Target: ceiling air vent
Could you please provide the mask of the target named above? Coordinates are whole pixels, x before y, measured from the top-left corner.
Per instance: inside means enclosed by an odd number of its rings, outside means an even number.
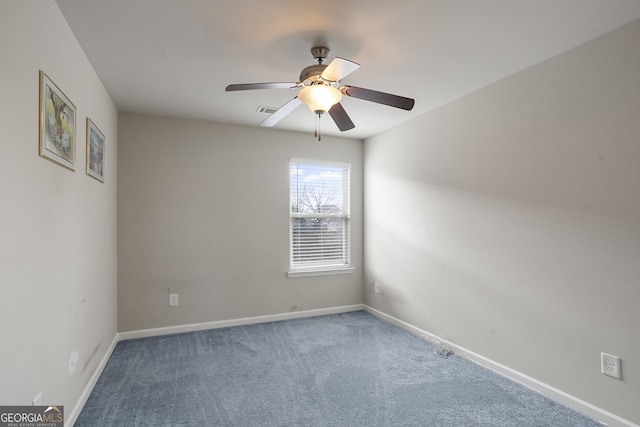
[[[261,113],[272,114],[278,110],[278,108],[274,107],[259,106],[256,111],[257,112]]]

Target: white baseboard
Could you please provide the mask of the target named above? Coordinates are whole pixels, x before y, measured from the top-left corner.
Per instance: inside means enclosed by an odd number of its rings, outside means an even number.
[[[164,335],[187,332],[253,324],[317,316],[364,310],[364,304],[353,305],[337,307],[300,311],[283,313],[277,314],[243,318],[174,326],[133,331],[122,332],[118,334],[119,341]]]
[[[411,333],[436,343],[439,336],[423,330],[364,304],[353,305],[252,317],[174,326],[117,333],[115,337],[84,390],[72,412],[66,417],[65,427],[73,426],[107,363],[118,342],[131,339],[150,337],[178,333],[220,328],[277,321],[349,312],[363,310]],[[454,343],[448,343],[454,352],[482,366],[528,387],[555,401],[584,414],[608,426],[627,427],[640,427],[640,426],[542,382],[487,358]]]
[[[573,409],[607,426],[626,427],[640,427],[636,424],[595,406],[587,402],[524,374],[453,343],[447,343],[455,353],[469,360],[521,384],[563,405]],[[369,313],[422,338],[434,343],[438,342],[438,336],[418,328],[408,323],[366,305],[362,308]]]
[[[65,415],[65,427],[72,427],[75,423],[78,417],[95,386],[107,363],[113,352],[118,342],[118,334],[116,333],[111,343],[97,367],[89,380],[75,406],[69,415]]]
[[[72,427],[76,421],[105,367],[115,348],[118,342],[131,339],[150,337],[170,334],[228,327],[269,322],[292,319],[350,312],[364,310],[364,304],[357,304],[353,305],[284,313],[278,314],[201,323],[149,329],[117,333],[82,393],[71,413],[65,417],[65,427]]]

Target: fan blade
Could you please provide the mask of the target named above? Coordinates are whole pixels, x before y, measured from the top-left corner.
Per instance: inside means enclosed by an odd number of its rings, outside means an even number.
[[[328,111],[330,115],[336,124],[340,131],[344,131],[349,130],[354,128],[355,126],[346,112],[340,103],[336,103]]]
[[[238,84],[232,84],[227,86],[225,90],[228,91],[251,90],[262,89],[281,89],[294,88],[299,86],[299,84],[294,82],[273,82],[269,83],[260,83]]]
[[[342,79],[360,67],[360,65],[352,61],[338,57],[336,57],[329,63],[322,73],[321,78],[327,81],[336,82]]]
[[[400,96],[362,88],[351,86],[342,86],[340,89],[342,93],[352,97],[366,100],[402,109],[407,110],[411,110],[415,104],[415,100],[413,99]]]
[[[267,127],[273,126],[301,104],[302,103],[297,96],[292,99],[279,108],[276,112],[273,113],[262,122],[261,121],[260,126]]]

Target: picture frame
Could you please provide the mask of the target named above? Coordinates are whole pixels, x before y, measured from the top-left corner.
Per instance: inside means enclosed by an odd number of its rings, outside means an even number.
[[[40,84],[39,97],[39,155],[57,163],[75,172],[76,132],[76,107],[56,84],[48,77],[44,71],[40,70],[39,77]]]
[[[88,116],[86,122],[86,130],[87,134],[86,139],[86,174],[103,183],[104,183],[104,162],[105,136]]]

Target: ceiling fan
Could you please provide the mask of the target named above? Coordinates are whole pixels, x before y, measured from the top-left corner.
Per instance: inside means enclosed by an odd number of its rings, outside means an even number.
[[[271,127],[277,123],[304,102],[312,112],[317,115],[315,136],[320,140],[319,120],[321,115],[327,111],[341,131],[345,131],[355,128],[354,124],[340,103],[343,95],[374,102],[406,110],[411,110],[415,103],[414,99],[363,88],[347,85],[339,85],[342,79],[360,67],[360,65],[352,61],[338,57],[334,58],[328,65],[323,64],[330,51],[328,47],[313,47],[310,52],[319,63],[304,68],[300,74],[299,82],[284,82],[233,84],[227,86],[226,91],[252,90],[259,89],[300,89],[295,97],[282,106],[263,121],[260,126]]]

